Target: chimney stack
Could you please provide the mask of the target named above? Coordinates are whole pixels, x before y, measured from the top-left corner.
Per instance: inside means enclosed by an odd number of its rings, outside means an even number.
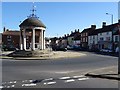
[[[92,30],[93,29],[96,29],[96,25],[91,25]]]
[[[77,32],[76,28],[75,31],[76,32]]]
[[[102,25],[102,27],[105,27],[106,26],[106,22],[103,22]]]
[[[120,23],[120,18],[118,21],[119,25]]]

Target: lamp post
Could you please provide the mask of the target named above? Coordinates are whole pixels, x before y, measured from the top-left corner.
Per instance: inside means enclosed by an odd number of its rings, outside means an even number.
[[[110,15],[111,17],[111,22],[113,25],[113,14],[107,13],[106,14],[106,15]]]
[[[120,19],[118,22],[118,29],[119,41],[118,45],[119,47],[119,51],[118,64],[118,74],[120,74]]]
[[[111,24],[113,24],[113,14],[109,13],[106,13],[106,15],[110,15],[111,17]],[[114,47],[113,40],[113,30],[112,33],[112,41],[111,39],[112,43],[112,51],[114,51]]]

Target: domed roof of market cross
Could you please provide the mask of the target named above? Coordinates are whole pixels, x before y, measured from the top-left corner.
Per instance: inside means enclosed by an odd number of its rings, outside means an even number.
[[[24,26],[29,27],[30,26],[41,27],[46,28],[46,26],[42,23],[43,22],[38,19],[39,18],[34,17],[30,17],[26,19],[18,26],[20,27]]]

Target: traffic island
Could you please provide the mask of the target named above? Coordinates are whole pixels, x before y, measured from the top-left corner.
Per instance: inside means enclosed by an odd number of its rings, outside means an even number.
[[[1,58],[6,59],[7,59],[8,56],[8,59],[23,60],[52,60],[50,59],[54,60],[59,59],[70,58],[74,58],[79,57],[87,55],[80,52],[66,51],[67,52],[61,51],[53,51],[45,50],[43,51],[19,51],[11,53],[4,57]]]

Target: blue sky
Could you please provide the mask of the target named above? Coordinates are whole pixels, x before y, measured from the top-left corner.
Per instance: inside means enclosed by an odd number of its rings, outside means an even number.
[[[113,14],[114,16],[114,22],[115,24],[118,20],[118,3],[116,2],[35,2],[34,4],[36,7],[36,14],[39,18],[46,26],[47,27],[46,31],[46,35],[47,37],[58,36],[63,36],[64,34],[68,34],[76,29],[80,29],[80,31],[81,31],[86,28],[88,28],[93,24],[95,24],[99,29],[102,25],[102,22],[105,21],[108,25],[111,24],[111,17],[110,15],[106,15],[107,12]],[[25,20],[31,13],[31,11],[33,3],[31,2],[2,2],[2,27],[4,27],[15,30],[19,30],[19,26],[20,22],[21,21]],[[2,28],[1,31],[2,33]]]

